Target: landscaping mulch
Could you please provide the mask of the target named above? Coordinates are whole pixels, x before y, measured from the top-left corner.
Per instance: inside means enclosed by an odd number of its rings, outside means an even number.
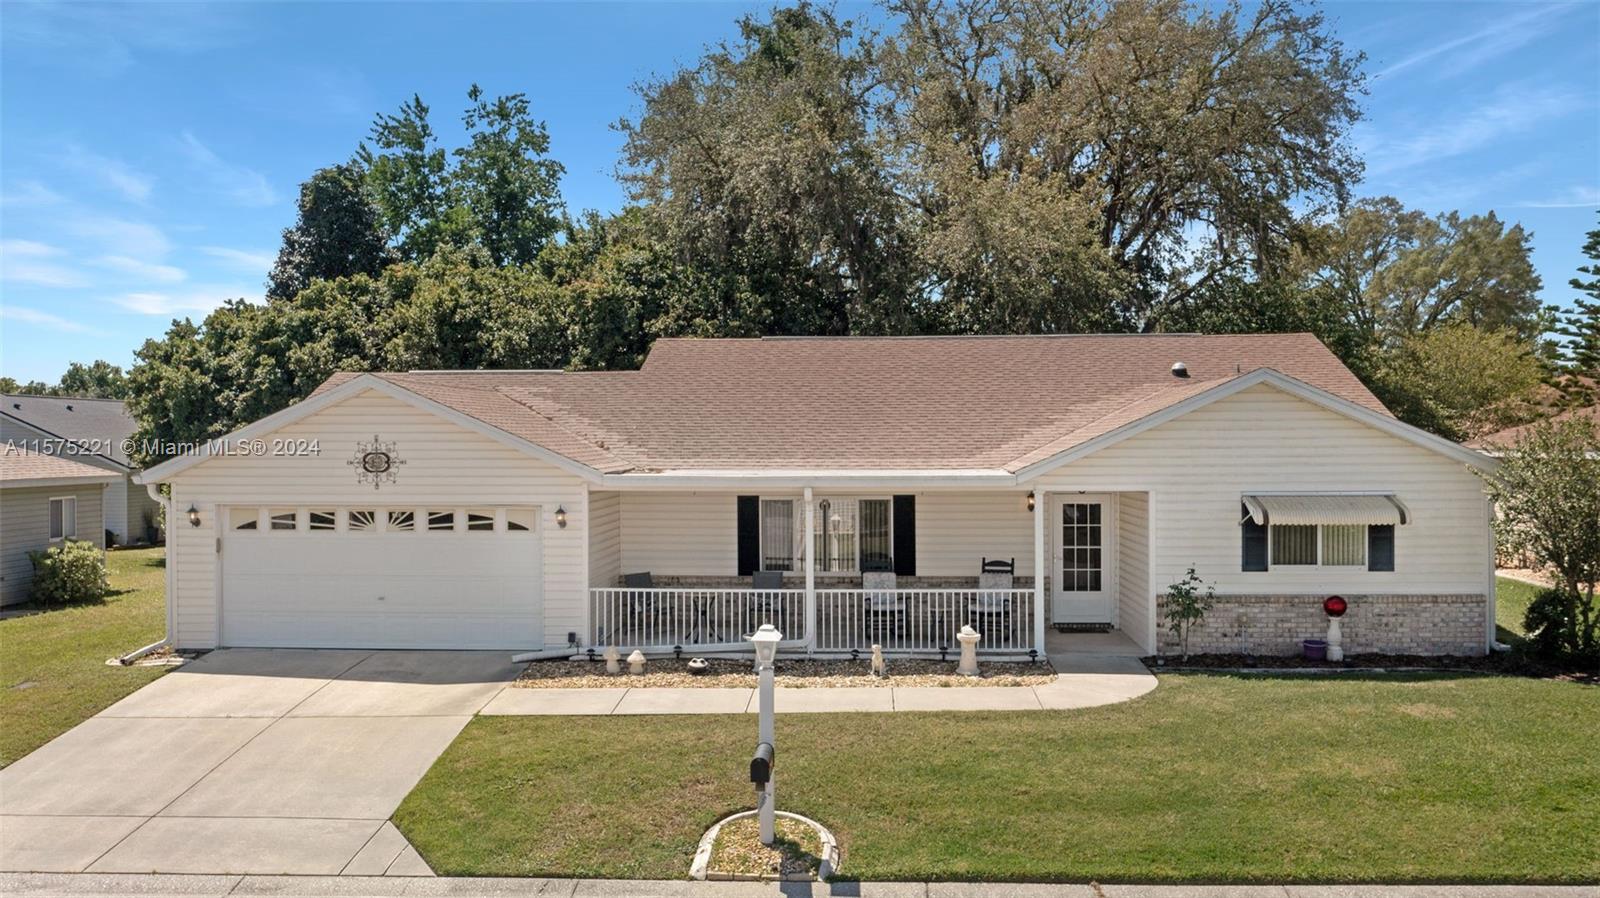
[[[872,677],[868,660],[778,660],[776,685],[790,688],[889,687],[927,686],[944,687],[993,687],[1038,686],[1054,681],[1056,675],[1049,663],[980,662],[977,678],[957,675],[957,661],[913,660],[888,660],[886,677]],[[629,675],[625,661],[621,674],[607,674],[603,662],[573,661],[534,661],[513,685],[524,688],[691,687],[754,688],[758,682],[750,661],[735,659],[707,659],[709,670],[700,676],[688,672],[686,659],[651,659],[643,675]]]
[[[1364,671],[1382,672],[1447,671],[1530,677],[1600,685],[1600,674],[1542,663],[1517,652],[1506,652],[1482,656],[1428,656],[1376,653],[1348,654],[1343,661],[1310,660],[1300,656],[1270,656],[1229,653],[1191,655],[1186,661],[1172,656],[1151,656],[1141,659],[1153,671],[1213,671],[1226,670],[1359,672]]]
[[[718,831],[707,867],[708,878],[722,876],[785,878],[800,875],[817,876],[821,863],[822,844],[818,833],[810,826],[792,819],[780,818],[776,820],[774,844],[769,847],[759,841],[759,821],[753,816],[728,822]]]

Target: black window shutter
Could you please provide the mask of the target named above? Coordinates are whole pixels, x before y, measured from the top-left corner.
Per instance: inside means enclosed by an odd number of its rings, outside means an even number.
[[[759,567],[759,496],[737,496],[737,575],[746,576],[755,573]]]
[[[1370,525],[1368,529],[1368,571],[1395,571],[1394,525]]]
[[[893,559],[894,571],[897,575],[916,576],[915,495],[895,495],[892,502],[893,524]]]
[[[1241,522],[1242,554],[1241,567],[1243,571],[1266,571],[1268,567],[1268,534],[1266,525],[1256,523],[1250,515],[1248,509],[1241,503],[1241,514],[1244,518]]]

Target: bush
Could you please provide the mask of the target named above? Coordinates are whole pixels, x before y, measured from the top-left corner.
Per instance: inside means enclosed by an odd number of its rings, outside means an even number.
[[[1529,638],[1529,648],[1536,657],[1548,661],[1577,660],[1600,661],[1600,653],[1590,652],[1586,658],[1585,647],[1593,644],[1592,636],[1584,639],[1585,619],[1594,615],[1580,615],[1579,604],[1585,601],[1584,597],[1558,587],[1541,589],[1529,604],[1524,616],[1524,628]]]
[[[43,551],[28,552],[33,565],[32,599],[42,604],[55,605],[100,601],[110,590],[109,581],[102,551],[89,541],[66,540],[62,544]]]

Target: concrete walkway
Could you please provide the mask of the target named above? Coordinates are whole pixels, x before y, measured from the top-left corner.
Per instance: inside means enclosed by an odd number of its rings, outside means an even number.
[[[383,898],[402,896],[500,896],[506,898],[609,896],[613,898],[820,898],[1123,898],[1600,898],[1600,889],[1590,886],[1376,885],[1153,886],[1138,885],[870,882],[764,884],[760,883],[542,879],[396,879],[353,877],[181,876],[0,874],[0,895],[33,898],[121,898],[132,895],[196,896],[200,898],[271,895],[295,898],[330,896],[365,896]]]
[[[1130,700],[1153,690],[1158,681],[1135,656],[1076,653],[1051,657],[1059,675],[1048,685],[995,687],[778,687],[774,693],[777,713],[1060,710],[1093,707]],[[753,713],[757,711],[753,688],[515,688],[503,689],[481,709],[483,715],[637,715]]]
[[[433,875],[387,818],[476,712],[521,671],[503,652],[420,652],[228,650],[215,652],[153,682],[0,772],[0,869],[13,871]]]

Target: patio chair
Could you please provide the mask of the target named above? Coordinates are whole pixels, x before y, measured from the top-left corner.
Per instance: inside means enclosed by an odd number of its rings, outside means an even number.
[[[663,608],[654,591],[653,576],[649,571],[623,574],[626,616],[634,637],[632,641],[643,644],[652,644],[657,641],[650,627],[652,623],[658,623]]]
[[[783,588],[783,571],[757,571],[752,574],[751,585],[752,591],[747,600],[748,622],[750,633],[763,623],[771,623],[782,631],[785,625],[786,596],[780,592]]]
[[[864,570],[862,574],[864,620],[869,641],[882,644],[901,640],[905,635],[905,601],[897,587],[897,575],[892,571],[881,571]]]
[[[999,643],[1007,632],[1013,618],[1012,595],[1009,591],[1014,588],[1015,559],[1004,560],[1000,559],[991,560],[984,557],[981,562],[978,580],[978,590],[969,606],[969,613],[973,626],[989,639]]]

